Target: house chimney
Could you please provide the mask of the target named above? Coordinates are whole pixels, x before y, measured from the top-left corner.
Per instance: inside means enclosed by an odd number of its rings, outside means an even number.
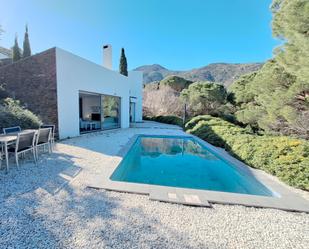
[[[107,44],[103,46],[103,66],[111,70],[112,70],[112,46],[109,44]]]

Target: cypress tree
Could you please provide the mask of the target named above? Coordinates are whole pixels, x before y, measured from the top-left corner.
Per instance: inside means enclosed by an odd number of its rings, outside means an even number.
[[[125,51],[124,48],[122,48],[121,53],[120,61],[119,70],[120,74],[127,76],[128,76],[127,64],[127,60],[125,55]]]
[[[15,37],[15,40],[13,48],[13,60],[14,62],[19,60],[21,59],[21,55],[19,45],[18,46],[17,34]]]
[[[23,46],[23,58],[25,58],[31,56],[31,51],[29,38],[28,31],[28,27],[26,24],[26,29],[24,37]]]

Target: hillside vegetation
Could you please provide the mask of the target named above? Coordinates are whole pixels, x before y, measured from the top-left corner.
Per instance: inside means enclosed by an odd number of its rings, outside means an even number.
[[[188,116],[191,116],[203,114],[213,114],[211,115],[226,117],[231,116],[232,111],[231,106],[228,102],[228,94],[224,86],[220,84],[207,81],[193,82],[186,80],[178,76],[168,76],[160,81],[158,81],[145,85],[143,93],[143,112],[145,116],[172,115],[182,117],[184,110],[184,105],[186,102],[186,112]]]
[[[246,64],[228,63],[214,63],[203,67],[195,69],[184,71],[175,71],[167,69],[157,64],[151,65],[147,65],[136,68],[135,71],[143,71],[143,80],[144,84],[146,84],[157,81],[160,81],[166,77],[172,75],[178,76],[187,80],[192,81],[207,81],[221,83],[227,87],[234,81],[240,77],[240,76],[260,69],[263,63],[250,63]]]

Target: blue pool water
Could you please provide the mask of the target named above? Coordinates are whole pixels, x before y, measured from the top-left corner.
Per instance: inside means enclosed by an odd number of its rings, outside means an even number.
[[[116,181],[120,181],[176,187],[228,192],[267,196],[273,196],[272,192],[251,175],[245,172],[239,171],[232,165],[218,156],[215,152],[211,151],[191,137],[147,136],[138,136],[136,141],[120,164],[113,173],[110,179]]]

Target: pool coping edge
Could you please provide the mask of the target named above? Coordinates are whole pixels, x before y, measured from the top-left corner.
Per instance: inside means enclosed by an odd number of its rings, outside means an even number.
[[[154,191],[158,191],[167,193],[169,191],[176,191],[179,195],[184,194],[192,194],[201,196],[201,198],[206,200],[210,203],[241,205],[252,207],[273,208],[288,211],[304,212],[309,213],[309,202],[289,189],[282,183],[273,179],[272,176],[261,170],[255,169],[250,167],[237,159],[233,157],[224,150],[216,147],[193,135],[184,133],[183,135],[176,135],[176,137],[192,137],[208,149],[212,150],[225,160],[231,163],[239,169],[250,173],[259,181],[273,192],[279,194],[281,197],[269,197],[263,196],[242,194],[214,191],[172,187],[168,186],[154,185],[127,182],[115,181],[110,180],[110,177],[136,141],[139,136],[153,136],[149,134],[136,134],[130,138],[128,142],[118,151],[117,155],[119,158],[102,174],[94,176],[94,177],[88,187],[99,189],[103,189],[111,191],[125,192],[130,193],[148,195]]]

